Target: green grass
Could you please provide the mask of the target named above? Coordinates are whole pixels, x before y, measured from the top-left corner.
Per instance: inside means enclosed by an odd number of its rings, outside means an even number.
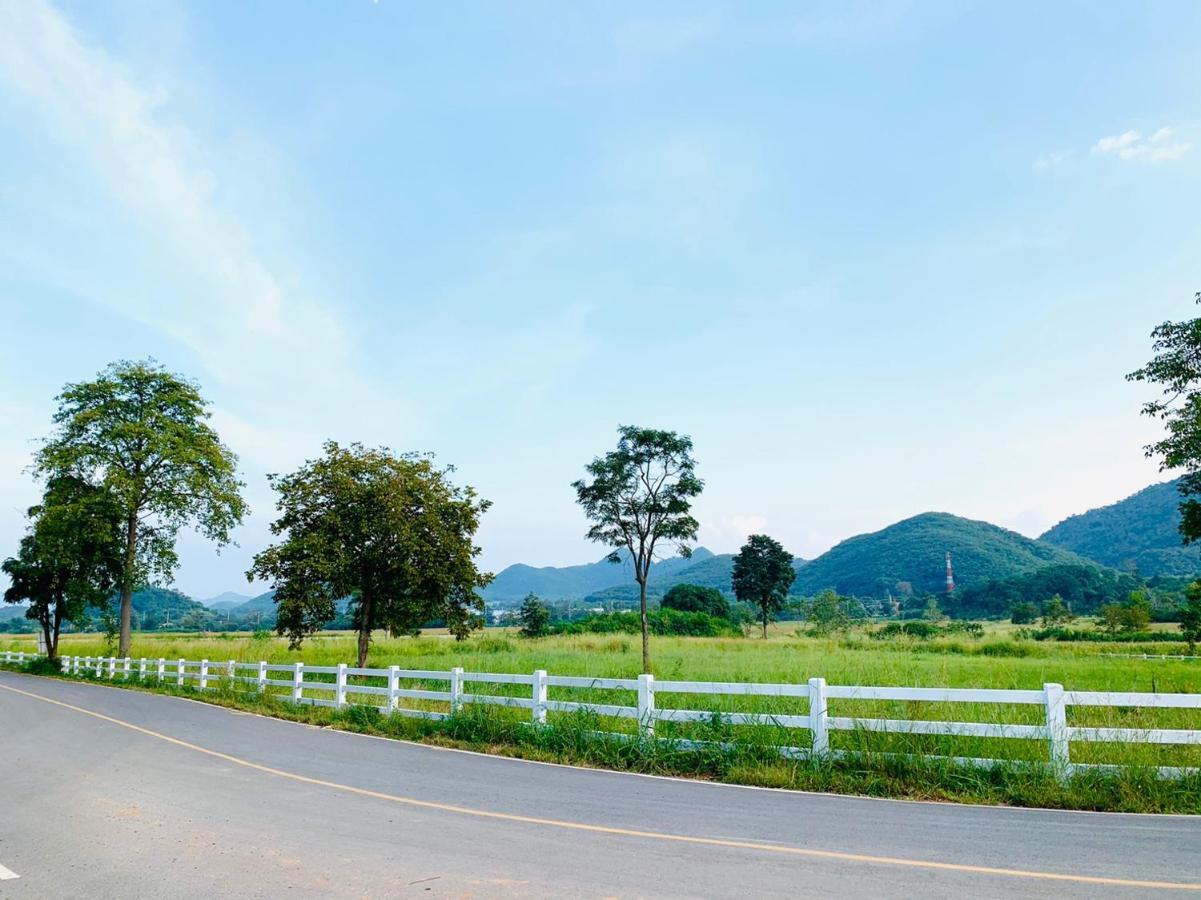
[[[1036,689],[1055,681],[1069,690],[1201,692],[1201,663],[1107,657],[1128,650],[1121,645],[1038,642],[1020,639],[1012,626],[991,624],[984,638],[876,641],[861,633],[825,638],[803,637],[794,623],[775,626],[769,638],[655,638],[652,645],[657,680],[802,682],[819,675],[832,684]],[[757,748],[753,757],[704,762],[704,755],[671,756],[671,772],[762,784],[907,796],[943,796],[984,801],[1085,808],[1181,808],[1165,798],[1175,790],[1169,782],[1158,783],[1146,806],[1105,794],[1146,776],[1152,765],[1201,767],[1201,747],[1072,743],[1072,761],[1117,764],[1136,767],[1112,783],[1102,776],[1088,791],[1047,787],[1026,768],[1021,777],[950,767],[929,783],[931,764],[884,760],[882,753],[1001,758],[1040,767],[1049,757],[1043,741],[843,732],[831,732],[832,747],[866,753],[872,764],[825,768],[781,761],[776,752],[780,746],[808,746],[808,732],[766,725],[734,726],[705,723],[659,723],[660,736],[716,741]],[[533,640],[491,629],[460,643],[440,634],[398,639],[379,637],[373,645],[368,665],[440,670],[462,665],[467,671],[529,673],[540,667],[555,675],[634,677],[641,667],[637,637],[601,635],[562,636]],[[283,639],[245,635],[135,634],[132,657],[287,662],[327,665],[353,661],[353,635],[327,632],[308,640],[299,651],[289,650]],[[863,701],[831,701],[831,716],[1043,724],[1041,706]],[[523,737],[528,711],[491,709],[488,728],[468,738],[461,727],[450,735],[439,725],[419,739],[468,741],[526,755],[536,752],[567,759],[546,734],[566,734],[575,717],[551,713],[551,731]],[[1070,725],[1201,729],[1201,714],[1194,710],[1070,708]],[[658,692],[659,707],[804,715],[808,712],[805,698],[729,697]],[[660,752],[622,764],[623,754],[602,741],[598,748],[572,750],[571,761],[620,767],[659,765]],[[635,705],[634,693],[551,688],[551,699]],[[108,651],[98,635],[64,635],[61,653],[100,656]],[[469,684],[468,691],[525,697],[528,686]],[[633,722],[606,718],[591,728],[633,734]],[[35,649],[32,639],[0,639],[0,649]],[[385,717],[386,728],[427,728],[403,717]],[[325,710],[284,708],[293,716],[326,716]],[[447,712],[446,703],[413,701],[415,707]],[[1164,642],[1148,652],[1180,652],[1180,645]],[[270,697],[241,698],[237,701],[281,705]],[[444,691],[445,683],[405,684]],[[343,715],[374,715],[368,710]]]

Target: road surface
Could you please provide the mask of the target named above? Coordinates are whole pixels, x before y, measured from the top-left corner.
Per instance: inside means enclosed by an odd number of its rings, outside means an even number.
[[[548,765],[427,747],[278,721],[178,698],[0,672],[0,898],[260,897],[672,897],[825,896],[856,897],[1201,896],[1201,818],[1059,812],[889,801],[755,789]]]

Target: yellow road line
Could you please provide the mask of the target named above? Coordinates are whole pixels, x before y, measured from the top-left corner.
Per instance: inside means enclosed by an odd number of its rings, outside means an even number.
[[[487,819],[599,834],[718,847],[830,860],[1004,877],[1130,888],[1201,891],[1201,883],[1138,880],[952,863],[775,845],[756,842],[702,837],[592,824],[485,810],[395,795],[311,777],[270,767],[182,740],[120,719],[31,692],[0,684],[4,690],[58,706],[236,765],[294,781],[413,807]]]

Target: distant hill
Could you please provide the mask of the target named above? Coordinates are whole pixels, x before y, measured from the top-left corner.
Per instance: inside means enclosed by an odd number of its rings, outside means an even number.
[[[971,520],[945,513],[929,512],[898,522],[879,531],[849,538],[798,570],[792,593],[810,596],[830,587],[842,594],[873,599],[899,592],[898,584],[907,582],[916,593],[939,593],[945,589],[945,553],[952,552],[956,586],[963,587],[1029,572],[1051,565],[1081,565],[1092,567],[1096,565],[1060,547],[1037,541],[986,522]]]
[[[1096,562],[1124,571],[1134,568],[1144,577],[1159,575],[1190,576],[1201,574],[1201,545],[1183,546],[1178,529],[1180,523],[1178,479],[1150,486],[1115,504],[1098,508],[1067,518],[1041,536],[1041,540],[1069,550]]]
[[[211,598],[203,599],[198,599],[198,602],[212,610],[218,611],[222,611],[235,608],[253,599],[252,596],[237,593],[230,591],[226,591],[219,595]]]
[[[674,567],[667,571],[654,569],[648,584],[648,597],[659,598],[676,584],[687,583],[714,588],[732,596],[731,576],[733,565],[733,554],[714,555],[709,552],[705,558],[698,560],[695,551],[693,558],[688,565]],[[627,577],[619,583],[587,595],[582,599],[585,605],[625,604],[638,599],[639,591],[631,572],[627,570]]]
[[[269,590],[229,609],[232,616],[249,616],[257,614],[274,616],[276,609],[274,601],[274,590]]]
[[[559,568],[551,567],[536,568],[522,564],[512,565],[501,571],[482,593],[486,602],[519,601],[531,592],[546,600],[581,599],[598,591],[633,581],[633,568],[627,553],[623,553],[623,560],[616,564],[603,559],[593,563]],[[650,583],[665,581],[677,573],[715,557],[706,548],[696,548],[690,559],[670,558],[654,563],[651,570]]]

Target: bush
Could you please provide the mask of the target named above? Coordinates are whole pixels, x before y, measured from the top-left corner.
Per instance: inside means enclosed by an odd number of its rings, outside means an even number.
[[[698,612],[683,612],[672,609],[662,609],[648,613],[648,626],[651,633],[660,636],[691,636],[698,637],[741,636],[741,630],[728,620]],[[639,613],[631,611],[606,613],[594,613],[574,622],[565,623],[552,627],[552,632],[559,634],[614,633],[639,634],[641,630]]]
[[[727,619],[732,615],[729,601],[722,592],[714,588],[690,584],[678,584],[669,589],[661,601],[661,608],[685,612],[705,613],[710,616]]]
[[[1033,624],[1036,620],[1038,616],[1038,608],[1033,602],[1027,601],[1022,601],[1016,603],[1011,606],[1010,611],[1011,623],[1020,625]]]

